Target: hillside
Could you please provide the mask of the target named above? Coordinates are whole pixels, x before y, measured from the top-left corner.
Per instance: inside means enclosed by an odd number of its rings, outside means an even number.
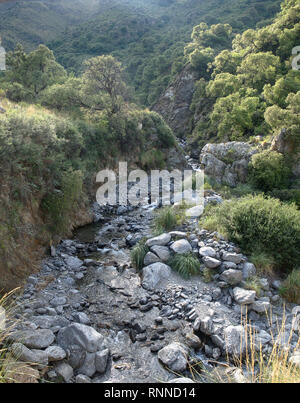
[[[10,51],[18,43],[24,44],[25,50],[32,50],[41,43],[46,44],[53,50],[59,62],[70,71],[82,72],[82,61],[89,57],[111,53],[125,65],[129,80],[137,94],[137,101],[144,105],[150,105],[156,100],[185,62],[183,55],[184,46],[189,40],[193,27],[201,21],[205,21],[210,24],[224,22],[231,24],[235,32],[266,23],[279,9],[280,0],[273,1],[241,0],[214,0],[209,2],[200,0],[104,0],[73,1],[69,0],[29,0],[25,1],[13,1],[0,4],[0,13],[2,17],[1,32],[3,45]]]

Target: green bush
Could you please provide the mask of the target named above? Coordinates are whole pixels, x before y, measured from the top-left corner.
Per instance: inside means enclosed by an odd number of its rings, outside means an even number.
[[[170,259],[169,264],[171,268],[179,273],[183,278],[187,279],[194,275],[200,274],[200,263],[198,259],[191,253],[187,253],[189,254],[177,254],[172,258]]]
[[[266,253],[258,250],[258,251],[253,252],[250,257],[250,261],[254,264],[260,274],[266,275],[271,275],[273,274],[273,270],[275,266],[275,262],[273,257]]]
[[[300,190],[298,189],[274,189],[270,194],[272,197],[277,198],[284,202],[291,202],[295,203],[300,209]]]
[[[274,259],[275,266],[284,271],[288,271],[299,263],[300,253],[300,214],[295,205],[285,204],[276,199],[269,198],[259,195],[257,196],[247,196],[243,198],[231,201],[226,201],[221,205],[208,209],[203,218],[205,228],[205,222],[209,223],[212,231],[212,224],[214,224],[215,230],[225,230],[229,238],[240,245],[246,253],[252,254],[258,251],[263,252]]]
[[[253,155],[251,161],[249,165],[249,174],[248,179],[251,184],[256,188],[265,192],[270,191],[274,189],[281,189],[287,185],[289,174],[290,172],[287,166],[283,155],[274,151],[267,150],[257,154]]]
[[[300,270],[298,269],[294,269],[285,280],[282,284],[282,285],[279,291],[280,291],[281,296],[283,297],[290,302],[298,304],[300,303]]]

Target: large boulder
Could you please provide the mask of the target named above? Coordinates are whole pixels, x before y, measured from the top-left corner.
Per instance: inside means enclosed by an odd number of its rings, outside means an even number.
[[[253,304],[255,302],[256,292],[253,290],[246,290],[242,288],[236,287],[233,290],[233,295],[236,302],[241,305]]]
[[[227,142],[229,143],[213,144],[208,144],[202,149],[200,157],[200,162],[206,174],[220,184],[225,184],[234,187],[239,183],[243,183],[246,182],[249,162],[253,154],[254,154],[258,151],[249,144],[244,142]]]
[[[70,346],[75,345],[79,346],[87,352],[92,353],[99,351],[102,347],[104,342],[104,337],[96,331],[96,330],[89,326],[77,323],[74,323],[60,330],[57,336],[57,342],[64,350],[68,350]]]
[[[160,282],[169,278],[171,274],[171,268],[167,265],[163,263],[159,262],[152,264],[143,268],[142,273],[143,275],[142,286],[146,289],[152,290],[159,285]]]
[[[167,233],[165,233],[150,239],[146,241],[146,246],[151,247],[155,245],[162,246],[164,246],[168,244],[171,240],[171,235]]]
[[[173,252],[180,254],[184,254],[192,251],[192,248],[190,244],[187,240],[183,239],[176,241],[170,247]]]
[[[164,246],[161,246],[155,245],[151,247],[150,250],[157,255],[162,262],[166,262],[170,259],[171,255],[168,247]]]
[[[188,351],[186,347],[180,343],[174,342],[159,350],[158,354],[158,358],[167,368],[176,373],[180,373],[184,372],[187,367],[188,361]]]
[[[225,270],[221,275],[220,278],[223,282],[224,281],[230,285],[235,285],[239,284],[242,280],[243,279],[243,275],[241,271],[240,270],[230,269],[229,270]]]

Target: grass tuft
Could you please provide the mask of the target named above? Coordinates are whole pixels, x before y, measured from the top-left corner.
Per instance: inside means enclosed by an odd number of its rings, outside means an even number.
[[[189,253],[185,254],[177,254],[172,258],[170,259],[169,264],[171,268],[179,273],[183,278],[187,279],[194,275],[200,274],[200,263],[198,259],[192,253]]]
[[[149,250],[145,243],[146,243],[146,239],[143,239],[132,249],[131,254],[131,261],[135,269],[139,271],[144,267],[144,259]]]

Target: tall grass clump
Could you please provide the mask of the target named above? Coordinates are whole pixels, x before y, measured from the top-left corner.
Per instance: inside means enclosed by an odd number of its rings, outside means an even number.
[[[172,207],[167,206],[159,210],[154,220],[154,224],[155,232],[157,233],[161,233],[165,231],[170,231],[174,229],[175,229],[179,222],[179,216],[175,209]]]
[[[275,266],[285,272],[287,272],[298,265],[300,257],[300,212],[294,204],[285,204],[276,199],[265,197],[261,195],[255,196],[247,196],[237,200],[227,201],[220,205],[208,209],[203,218],[203,227],[208,223],[211,230],[213,223],[215,228],[219,232],[225,231],[231,241],[236,242],[244,251],[250,255],[258,251],[263,252],[274,260]]]
[[[197,257],[195,257],[192,253],[189,253],[185,254],[177,254],[173,257],[170,259],[169,264],[171,268],[179,273],[183,278],[188,279],[192,276],[195,275],[200,274],[200,263]]]
[[[131,254],[131,261],[135,269],[139,271],[144,267],[144,259],[149,250],[149,249],[146,245],[146,239],[143,239],[132,249]]]

